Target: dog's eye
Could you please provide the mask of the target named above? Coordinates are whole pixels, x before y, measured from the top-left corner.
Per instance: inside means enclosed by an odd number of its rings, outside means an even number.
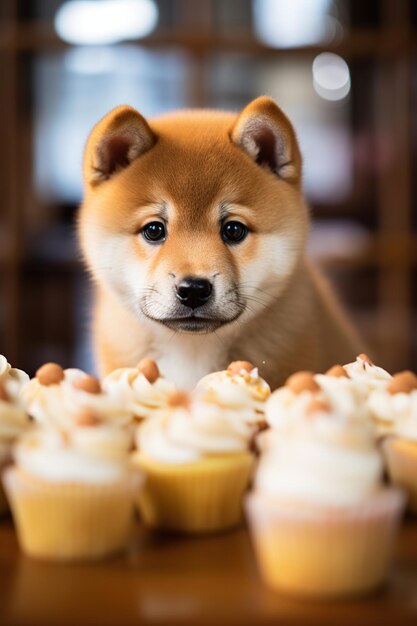
[[[148,241],[152,243],[161,242],[165,240],[166,236],[166,231],[164,223],[159,221],[154,221],[145,225],[141,232],[142,232],[144,238]]]
[[[242,223],[238,221],[229,221],[222,225],[221,233],[223,240],[227,243],[238,243],[242,241],[248,234],[248,230],[247,226]]]

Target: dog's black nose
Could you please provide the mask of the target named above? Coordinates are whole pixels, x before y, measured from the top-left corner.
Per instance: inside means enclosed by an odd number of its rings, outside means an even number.
[[[192,309],[196,309],[206,303],[210,298],[212,291],[212,284],[207,280],[194,277],[185,277],[179,284],[176,289],[176,295],[182,304]]]

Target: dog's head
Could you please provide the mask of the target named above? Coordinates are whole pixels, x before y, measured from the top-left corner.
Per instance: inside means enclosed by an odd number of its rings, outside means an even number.
[[[137,316],[182,332],[209,332],[240,318],[247,319],[266,306],[284,290],[303,252],[308,219],[301,189],[301,158],[294,131],[288,119],[270,98],[261,97],[252,102],[239,115],[210,111],[189,111],[172,114],[148,122],[135,110],[126,106],[118,107],[99,122],[88,139],[84,160],[85,198],[80,212],[79,229],[83,251],[91,272],[101,286],[111,290]]]

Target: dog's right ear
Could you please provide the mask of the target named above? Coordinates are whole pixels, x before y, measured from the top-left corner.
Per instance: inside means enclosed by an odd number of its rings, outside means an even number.
[[[156,142],[156,138],[145,119],[134,108],[127,106],[121,106],[114,109],[109,113],[95,126],[88,139],[84,155],[84,180],[87,185],[95,186],[108,179],[114,174],[130,165],[133,161],[153,147]]]

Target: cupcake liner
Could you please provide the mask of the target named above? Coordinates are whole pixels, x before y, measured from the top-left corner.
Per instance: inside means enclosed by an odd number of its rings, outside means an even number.
[[[29,555],[43,559],[70,560],[100,558],[121,550],[126,546],[129,537],[134,507],[134,495],[138,488],[138,481],[132,477],[127,480],[106,484],[51,483],[34,477],[15,467],[11,467],[4,472],[3,483],[10,503],[21,548]]]
[[[368,502],[349,507],[309,507],[305,504],[297,506],[295,502],[276,502],[255,493],[247,497],[246,506],[252,537],[260,571],[267,585],[277,590],[300,596],[311,596],[323,599],[339,596],[362,594],[376,588],[383,583],[390,561],[393,542],[404,503],[404,493],[394,488],[388,488],[370,497]]]
[[[417,442],[411,441],[393,436],[385,439],[382,443],[382,449],[390,481],[404,489],[408,497],[408,509],[417,515]]]
[[[159,463],[139,453],[134,456],[134,462],[146,475],[145,485],[138,498],[138,507],[146,524],[152,527],[169,530],[192,533],[199,533],[219,531],[236,526],[243,521],[242,504],[242,497],[248,485],[254,458],[248,452],[225,456],[209,457],[193,463],[178,465]]]

